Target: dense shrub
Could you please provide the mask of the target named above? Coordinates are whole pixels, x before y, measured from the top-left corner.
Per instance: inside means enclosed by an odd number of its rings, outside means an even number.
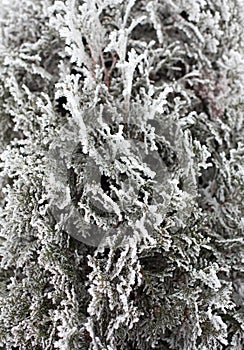
[[[243,280],[242,270],[243,248],[243,121],[243,0],[215,0],[103,0],[77,1],[28,0],[7,2],[2,0],[0,55],[0,185],[0,259],[0,346],[4,349],[68,349],[145,350],[150,349],[209,350],[226,349],[241,350],[243,345]]]

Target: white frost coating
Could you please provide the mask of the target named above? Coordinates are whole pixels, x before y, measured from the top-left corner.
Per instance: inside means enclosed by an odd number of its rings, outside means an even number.
[[[217,273],[219,268],[217,264],[213,264],[213,265],[203,270],[201,270],[194,272],[203,283],[207,285],[211,288],[215,290],[217,290],[221,288],[221,284],[218,278],[216,273]]]
[[[137,55],[136,51],[134,49],[130,49],[132,50],[128,53],[128,61],[119,65],[124,73],[125,78],[124,83],[125,88],[124,88],[123,92],[123,96],[124,96],[126,100],[129,100],[131,95],[132,85],[134,72],[137,65],[146,57],[146,53],[140,54],[142,55]]]
[[[107,350],[137,348],[141,350],[168,348],[178,350],[243,350],[243,321],[240,311],[243,301],[243,289],[241,282],[243,227],[242,209],[243,197],[243,61],[243,0],[141,0],[60,0],[2,0],[0,18],[0,293],[0,347],[5,349],[74,349]]]
[[[154,109],[154,114],[155,112],[162,113],[164,112],[164,107],[167,103],[166,99],[168,94],[171,92],[173,92],[173,88],[170,86],[166,86],[162,92],[160,92],[158,99],[153,101],[153,104],[152,109]]]
[[[157,9],[158,1],[151,1],[147,4],[146,9],[149,13],[151,21],[152,22],[154,27],[157,34],[157,37],[160,44],[164,43],[163,42],[163,36],[161,24],[159,18],[157,18]]]
[[[80,137],[82,144],[84,147],[84,153],[88,153],[88,139],[86,126],[83,119],[83,112],[80,107],[79,96],[78,98],[77,93],[79,89],[79,76],[73,77],[75,76],[67,76],[65,83],[63,83],[57,84],[57,88],[58,90],[56,94],[57,98],[64,95],[67,99],[67,103],[66,107],[70,112],[71,113],[74,120],[77,124],[79,129],[79,132],[77,133]]]

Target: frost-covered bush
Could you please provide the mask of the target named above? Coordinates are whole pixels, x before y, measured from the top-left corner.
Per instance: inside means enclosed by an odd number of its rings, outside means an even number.
[[[0,47],[0,185],[0,252],[1,258],[0,281],[0,345],[2,349],[43,349],[140,350],[155,349],[192,350],[243,349],[243,209],[243,90],[243,0],[217,0],[92,0],[88,1],[14,0],[10,3],[2,0]]]

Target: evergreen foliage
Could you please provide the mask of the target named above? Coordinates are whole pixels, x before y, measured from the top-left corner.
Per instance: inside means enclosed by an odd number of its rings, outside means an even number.
[[[243,93],[244,73],[242,0],[89,0],[14,0],[10,3],[2,1],[0,48],[0,200],[0,345],[2,349],[125,350],[197,350],[243,350],[243,200],[244,152],[243,135]]]

